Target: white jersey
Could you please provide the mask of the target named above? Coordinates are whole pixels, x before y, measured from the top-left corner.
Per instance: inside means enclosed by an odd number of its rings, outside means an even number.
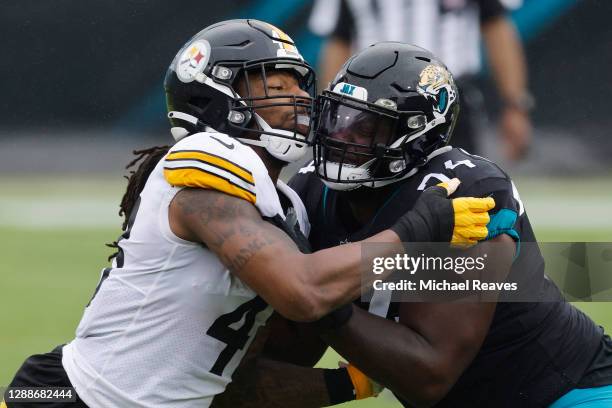
[[[251,148],[222,133],[207,132],[192,135],[178,142],[153,170],[141,194],[135,218],[119,243],[121,250],[112,267],[105,270],[94,298],[85,310],[74,340],[63,348],[63,365],[79,396],[89,407],[165,407],[208,407],[215,395],[223,392],[259,326],[263,325],[272,312],[271,308],[248,287],[226,269],[215,254],[200,244],[186,241],[176,236],[169,226],[168,207],[176,193],[186,186],[216,189],[252,202],[263,216],[284,215],[277,191],[262,161]],[[305,209],[296,193],[280,181],[276,186],[291,200],[303,233],[307,234],[309,228]]]

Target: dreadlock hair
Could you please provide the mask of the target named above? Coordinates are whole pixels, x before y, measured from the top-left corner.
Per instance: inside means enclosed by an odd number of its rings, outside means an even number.
[[[130,216],[145,185],[148,178],[155,167],[160,160],[169,150],[171,146],[166,145],[164,146],[157,146],[141,150],[134,150],[133,154],[137,156],[124,169],[130,169],[139,163],[138,168],[129,172],[129,176],[124,176],[128,181],[127,189],[122,198],[120,205],[119,215],[124,218],[121,230],[126,231],[128,227]],[[119,248],[118,240],[106,245],[117,250],[116,252],[109,256],[109,261],[113,258],[117,256]]]

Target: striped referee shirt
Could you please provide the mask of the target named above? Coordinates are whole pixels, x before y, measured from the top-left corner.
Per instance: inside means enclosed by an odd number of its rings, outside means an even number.
[[[505,9],[500,0],[317,0],[310,17],[309,26],[314,33],[324,36],[330,36],[350,42],[354,53],[378,41],[402,41],[420,46],[431,51],[444,61],[456,78],[477,74],[480,70],[481,53],[480,48],[480,25],[505,13]]]

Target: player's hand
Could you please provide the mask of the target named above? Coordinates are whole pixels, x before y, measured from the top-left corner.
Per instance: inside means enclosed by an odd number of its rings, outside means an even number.
[[[487,225],[489,221],[488,211],[494,208],[495,203],[492,197],[483,198],[465,197],[451,199],[447,197],[455,192],[461,182],[456,178],[449,181],[427,189],[422,193],[412,209],[399,219],[391,228],[400,238],[404,242],[450,242],[452,246],[469,247],[486,238],[488,234]]]
[[[372,397],[376,397],[384,390],[384,386],[379,384],[368,377],[356,367],[354,365],[339,361],[338,366],[346,368],[354,388],[355,392],[355,399],[358,400]]]
[[[484,239],[488,236],[488,230],[487,226],[490,220],[488,211],[495,207],[495,200],[491,197],[484,198],[464,197],[452,199],[454,215],[454,223],[453,234],[451,240],[451,245],[459,247],[469,247]],[[445,188],[449,191],[448,195],[452,194],[444,182],[437,185]],[[456,180],[459,183],[458,179],[454,179],[450,181]],[[451,190],[454,192],[456,187]]]

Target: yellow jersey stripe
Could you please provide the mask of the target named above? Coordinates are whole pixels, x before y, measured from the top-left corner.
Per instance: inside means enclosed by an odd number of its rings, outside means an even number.
[[[255,193],[255,186],[234,174],[222,168],[198,161],[183,159],[171,161],[166,160],[164,164],[164,169],[199,169],[209,174],[212,174],[227,180],[232,183],[252,193]]]
[[[7,408],[7,406],[5,402],[4,401],[0,403],[0,408]]]
[[[256,203],[256,194],[234,183],[230,180],[216,174],[211,173],[199,168],[193,167],[171,168],[164,167],[164,176],[171,185],[183,187],[192,187],[212,189],[217,190],[236,197],[244,199],[254,204]]]
[[[203,170],[210,170],[210,171],[220,175],[225,174],[229,174],[239,179],[250,186],[254,186],[253,178],[251,177],[246,178],[239,174],[233,172],[226,168],[221,165],[198,159],[192,158],[174,158],[172,159],[166,158],[167,167],[172,168],[177,168],[194,167],[203,168]],[[221,170],[221,172],[215,172],[212,168]],[[205,166],[199,166],[199,163],[201,163]]]
[[[183,160],[193,160],[205,163],[225,170],[235,175],[250,184],[254,185],[254,180],[251,172],[244,168],[232,162],[225,158],[206,152],[195,150],[182,150],[180,151],[174,151],[167,155],[166,160],[170,161]]]

